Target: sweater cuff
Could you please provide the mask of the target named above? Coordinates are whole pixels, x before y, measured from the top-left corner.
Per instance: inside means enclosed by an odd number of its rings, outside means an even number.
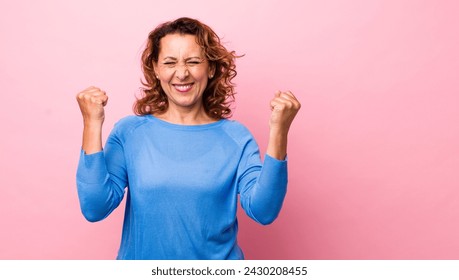
[[[83,149],[81,149],[79,162],[77,172],[77,180],[89,184],[99,184],[104,182],[108,174],[108,170],[107,170],[105,161],[104,152],[102,151],[87,155]]]
[[[265,162],[267,158],[270,162],[272,159],[272,161],[280,163],[284,163],[287,164],[288,158],[287,154],[284,160],[280,160],[270,156],[269,154],[265,154]]]
[[[287,156],[285,160],[279,160],[272,157],[267,154],[265,154],[261,175],[259,181],[263,185],[270,185],[276,188],[286,188],[288,179],[287,164]]]

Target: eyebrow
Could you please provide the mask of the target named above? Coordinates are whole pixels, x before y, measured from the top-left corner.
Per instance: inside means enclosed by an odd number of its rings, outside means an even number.
[[[193,59],[198,59],[203,60],[203,58],[198,56],[191,56],[193,57],[189,57],[184,60],[188,60]],[[170,59],[173,60],[177,60],[177,58],[170,56],[168,56],[163,59],[164,60]]]

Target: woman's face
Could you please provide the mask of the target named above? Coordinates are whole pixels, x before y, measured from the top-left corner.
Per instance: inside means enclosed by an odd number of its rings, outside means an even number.
[[[154,66],[156,77],[160,80],[161,86],[166,94],[169,102],[169,109],[183,110],[184,109],[191,110],[195,109],[202,110],[202,96],[204,91],[207,86],[208,80],[213,74],[208,62],[205,58],[202,48],[196,42],[196,38],[194,35],[170,34],[162,38],[160,42],[160,51],[158,61]]]

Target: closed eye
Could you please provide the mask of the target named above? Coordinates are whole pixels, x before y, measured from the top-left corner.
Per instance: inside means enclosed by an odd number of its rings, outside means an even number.
[[[171,62],[171,61],[169,62],[165,62],[164,61],[163,66],[169,68],[174,68],[176,66],[176,62]]]
[[[201,60],[189,60],[191,61],[187,61],[186,64],[188,66],[196,66],[201,64],[202,63],[204,62]]]

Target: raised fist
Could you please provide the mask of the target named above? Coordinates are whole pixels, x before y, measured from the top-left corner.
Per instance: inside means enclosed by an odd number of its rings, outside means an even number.
[[[278,91],[273,98],[270,103],[271,109],[272,111],[270,121],[270,129],[275,129],[281,132],[287,133],[293,120],[295,117],[301,106],[301,105],[295,96],[289,91],[284,92]]]
[[[104,112],[104,107],[107,103],[108,97],[105,92],[98,88],[93,86],[88,88],[77,94],[77,99],[83,118],[85,122],[103,122],[105,117]]]

